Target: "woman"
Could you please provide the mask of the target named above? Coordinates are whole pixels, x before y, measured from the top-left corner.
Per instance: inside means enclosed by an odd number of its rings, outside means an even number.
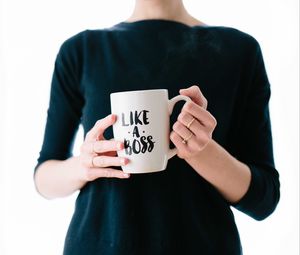
[[[35,185],[40,194],[47,198],[64,197],[80,189],[75,210],[65,241],[64,254],[106,254],[242,254],[242,248],[230,205],[258,220],[262,220],[272,213],[279,201],[279,177],[274,165],[268,103],[270,95],[270,88],[259,44],[253,37],[236,29],[218,26],[209,26],[191,16],[185,9],[181,0],[136,0],[135,8],[130,18],[107,29],[87,30],[74,35],[63,43],[57,56],[52,82],[50,102],[44,140],[35,173]],[[116,122],[116,116],[110,114],[109,94],[118,91],[167,88],[171,98],[179,93],[193,99],[173,114],[171,140],[178,150],[178,157],[171,158],[165,171],[149,174],[129,175],[122,172],[120,166],[128,163],[128,159],[117,157],[116,151],[124,149],[122,141],[113,140],[111,126]],[[85,137],[79,156],[72,157],[71,151],[73,138],[80,122],[83,126]]]

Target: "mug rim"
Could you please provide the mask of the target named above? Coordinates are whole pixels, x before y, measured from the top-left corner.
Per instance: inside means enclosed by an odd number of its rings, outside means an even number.
[[[166,89],[146,89],[141,90],[133,90],[125,91],[121,91],[110,93],[111,97],[112,95],[123,94],[136,93],[140,93],[155,92],[168,92],[168,90]]]

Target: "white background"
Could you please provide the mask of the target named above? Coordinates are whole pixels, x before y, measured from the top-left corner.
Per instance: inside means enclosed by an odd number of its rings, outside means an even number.
[[[32,179],[33,169],[41,146],[49,95],[50,85],[54,62],[59,47],[64,40],[82,30],[110,26],[127,18],[131,13],[135,1],[55,0],[48,1],[28,0],[3,0],[0,6],[1,13],[0,68],[0,158],[0,254],[7,255],[29,254],[34,255],[54,255],[61,254],[66,230],[72,214],[74,202],[77,194],[67,198],[48,201],[39,196],[35,191]],[[266,220],[258,222],[240,213],[235,211],[236,218],[239,228],[245,255],[282,254],[299,255],[299,115],[299,2],[295,0],[250,0],[246,1],[234,0],[223,1],[219,0],[204,1],[190,0],[185,2],[187,9],[197,18],[210,25],[221,25],[234,27],[253,35],[261,44],[268,74],[272,88],[272,97],[270,102],[276,165],[280,173],[281,183],[281,199],[276,211]],[[82,137],[81,131],[77,147]]]

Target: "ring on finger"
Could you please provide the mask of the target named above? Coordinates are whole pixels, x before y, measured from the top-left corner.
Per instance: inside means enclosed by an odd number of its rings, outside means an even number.
[[[193,135],[192,131],[188,137],[183,139],[182,142],[183,144],[187,144],[187,142]]]
[[[187,128],[190,129],[190,127],[194,121],[195,120],[194,116],[191,121],[187,124]]]

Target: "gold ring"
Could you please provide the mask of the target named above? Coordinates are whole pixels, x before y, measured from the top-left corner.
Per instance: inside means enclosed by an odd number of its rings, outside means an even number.
[[[189,136],[189,137],[183,139],[182,142],[184,144],[186,144],[189,139],[193,136],[193,135],[192,131]]]
[[[188,130],[189,129],[191,125],[195,119],[196,118],[192,118],[192,119],[187,125]]]

